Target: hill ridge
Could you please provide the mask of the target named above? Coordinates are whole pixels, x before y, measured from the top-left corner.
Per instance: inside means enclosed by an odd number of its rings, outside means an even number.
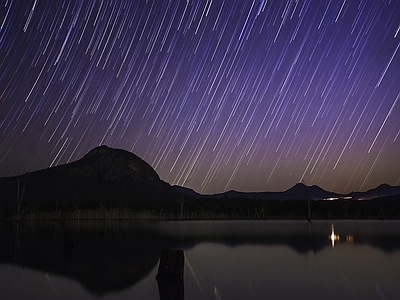
[[[219,198],[247,198],[254,199],[277,200],[302,200],[306,199],[315,200],[333,200],[342,199],[364,200],[373,199],[379,197],[385,197],[389,196],[400,195],[400,186],[392,186],[386,183],[383,183],[376,187],[368,190],[364,192],[358,191],[342,194],[329,191],[322,188],[317,185],[308,186],[300,182],[285,190],[275,192],[271,191],[247,192],[243,192],[235,190],[230,190],[225,192],[212,194],[201,194],[190,188],[174,185],[173,187],[177,192],[193,196],[198,198],[203,197],[212,198],[210,197]]]

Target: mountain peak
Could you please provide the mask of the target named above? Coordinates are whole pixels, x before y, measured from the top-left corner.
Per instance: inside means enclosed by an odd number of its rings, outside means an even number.
[[[109,151],[113,148],[111,148],[106,145],[101,145],[99,146],[94,148],[88,152],[85,156],[94,154],[99,153],[103,153],[107,151]]]
[[[98,179],[104,181],[112,181],[126,179],[161,185],[161,181],[158,175],[152,167],[146,162],[131,152],[121,149],[111,148],[105,145],[103,145],[93,149],[86,154],[82,159],[78,160],[70,170],[70,175],[77,175],[83,177],[88,177],[97,176]]]
[[[0,210],[12,216],[15,208],[15,191],[17,183],[23,186],[23,202],[37,212],[51,211],[55,209],[61,209],[66,213],[78,209],[95,209],[100,205],[106,207],[122,207],[138,211],[149,210],[155,211],[161,207],[175,209],[177,205],[175,198],[175,192],[170,185],[163,182],[153,168],[143,160],[134,154],[126,150],[113,148],[103,145],[90,151],[79,160],[65,164],[25,174],[17,178],[7,178],[0,180],[0,197],[1,201]]]
[[[390,185],[386,183],[384,183],[380,184],[377,188],[390,188],[391,186]]]

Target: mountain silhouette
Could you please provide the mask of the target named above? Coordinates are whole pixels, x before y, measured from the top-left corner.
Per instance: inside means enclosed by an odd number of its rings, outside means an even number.
[[[12,177],[0,178],[0,199],[3,213],[15,211],[16,199],[20,199],[21,207],[31,211],[52,211],[56,210],[69,211],[76,209],[93,209],[99,207],[121,207],[139,210],[151,210],[163,208],[173,209],[177,204],[175,198],[176,193],[169,184],[163,182],[151,166],[133,153],[120,149],[116,149],[105,146],[99,146],[88,153],[82,158],[74,162],[24,174]]]
[[[396,195],[400,195],[400,186],[391,186],[387,184],[383,184],[373,189],[363,192],[353,192],[346,194],[341,194],[325,190],[317,185],[308,186],[302,183],[298,183],[286,190],[281,192],[241,192],[232,190],[222,193],[204,195],[188,188],[174,185],[173,188],[179,193],[187,195],[196,198],[246,198],[251,199],[274,200],[327,200],[342,199],[367,200],[382,197],[387,197]]]
[[[400,195],[400,186],[391,186],[387,184],[382,184],[377,187],[364,192],[352,192],[347,195],[355,199],[366,200],[375,198],[388,197],[386,196]]]
[[[321,218],[342,217],[380,217],[392,218],[398,215],[396,198],[400,195],[400,188],[383,184],[376,188],[365,192],[354,192],[347,194],[339,194],[325,190],[317,185],[308,186],[300,182],[283,192],[244,192],[232,191],[211,195],[202,195],[188,188],[170,185],[162,180],[154,169],[142,159],[129,151],[99,145],[77,161],[12,177],[0,178],[0,219],[10,218],[19,219],[24,215],[34,219],[42,218],[49,219],[57,218],[90,219],[161,218],[165,219],[202,218],[265,218],[269,217],[282,218],[302,217],[310,213]],[[359,200],[389,197],[393,197],[383,205],[379,202],[370,204],[356,205],[356,201],[351,205],[340,203],[336,205],[317,203],[310,208],[307,202],[321,200],[337,200],[352,199]],[[283,205],[274,203],[266,204],[264,200],[282,201],[287,200],[295,201]],[[301,204],[306,199],[306,205]]]

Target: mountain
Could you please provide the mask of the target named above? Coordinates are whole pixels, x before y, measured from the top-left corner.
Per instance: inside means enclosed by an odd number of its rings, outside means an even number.
[[[176,185],[171,186],[173,187],[175,191],[181,194],[187,195],[195,198],[199,198],[203,196],[192,189],[189,188]]]
[[[178,186],[172,186],[178,192],[196,198],[232,198],[230,199],[239,198],[271,200],[301,200],[305,199],[318,200],[353,199],[358,200],[366,200],[381,197],[385,197],[397,195],[400,195],[400,186],[391,186],[384,183],[376,188],[363,192],[352,192],[348,194],[340,194],[328,191],[327,191],[316,185],[308,186],[302,183],[297,183],[292,187],[285,191],[279,192],[240,192],[232,190],[222,193],[207,195],[203,195],[196,192],[194,190]]]
[[[175,198],[176,193],[169,184],[163,182],[151,166],[133,153],[120,149],[116,149],[105,146],[101,146],[92,150],[82,158],[74,162],[38,171],[27,173],[12,177],[0,178],[0,213],[6,213],[18,209],[18,201],[22,209],[29,209],[29,211],[52,211],[56,210],[69,211],[76,209],[92,209],[100,207],[121,207],[139,210],[156,210],[164,208],[175,209],[178,205]]]
[[[297,183],[297,184],[285,191],[279,192],[240,192],[232,190],[222,193],[215,194],[209,195],[202,195],[190,189],[177,186],[172,186],[176,191],[196,198],[202,197],[225,198],[246,198],[253,199],[276,200],[299,200],[308,199],[317,200],[330,198],[337,197],[342,197],[342,195],[335,193],[327,191],[315,185],[311,186],[307,186],[302,183]]]
[[[354,199],[364,200],[383,197],[398,195],[400,195],[400,186],[391,186],[387,184],[382,184],[377,187],[369,190],[365,192],[352,192],[348,194],[348,196],[353,198]]]
[[[301,183],[297,183],[297,184],[284,192],[281,193],[282,198],[281,196],[280,200],[287,199],[291,199],[296,200],[305,199],[318,200],[341,197],[341,195],[339,194],[328,191],[325,190],[316,185],[310,186],[306,186],[305,184]]]
[[[92,150],[80,159],[74,162],[16,176],[0,178],[0,220],[5,218],[24,219],[62,219],[128,219],[147,218],[178,219],[253,218],[289,218],[306,216],[312,211],[313,217],[327,218],[336,217],[377,217],[396,218],[400,217],[397,200],[400,196],[400,187],[393,187],[386,184],[365,192],[354,192],[344,195],[327,191],[315,185],[309,186],[299,183],[285,191],[279,192],[256,192],[250,193],[233,191],[212,195],[202,195],[189,188],[176,186],[172,187],[161,179],[151,166],[133,153],[120,149],[116,149],[105,146],[101,146]],[[348,201],[354,203],[349,205],[343,201],[315,201],[310,210],[309,200],[348,199],[368,199],[391,196],[385,203],[365,201]],[[275,201],[258,201],[260,200],[279,200]]]
[[[84,178],[96,178],[100,181],[117,181],[126,180],[138,183],[148,184],[158,188],[162,187],[162,182],[156,172],[150,165],[134,154],[125,150],[110,148],[106,146],[101,146],[92,150],[81,159],[76,162],[67,165],[69,173],[73,176]]]

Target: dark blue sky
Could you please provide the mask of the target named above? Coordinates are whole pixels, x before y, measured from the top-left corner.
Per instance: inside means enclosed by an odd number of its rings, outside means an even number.
[[[77,160],[93,148],[103,144],[132,151],[150,164],[165,182],[189,187],[203,193],[213,193],[233,189],[243,191],[282,191],[300,181],[337,192],[370,189],[382,183],[400,185],[400,1],[367,0],[287,1],[280,0],[258,1],[209,0],[201,1],[85,1],[1,0],[0,9],[0,176],[13,175],[17,172],[41,169]]]

